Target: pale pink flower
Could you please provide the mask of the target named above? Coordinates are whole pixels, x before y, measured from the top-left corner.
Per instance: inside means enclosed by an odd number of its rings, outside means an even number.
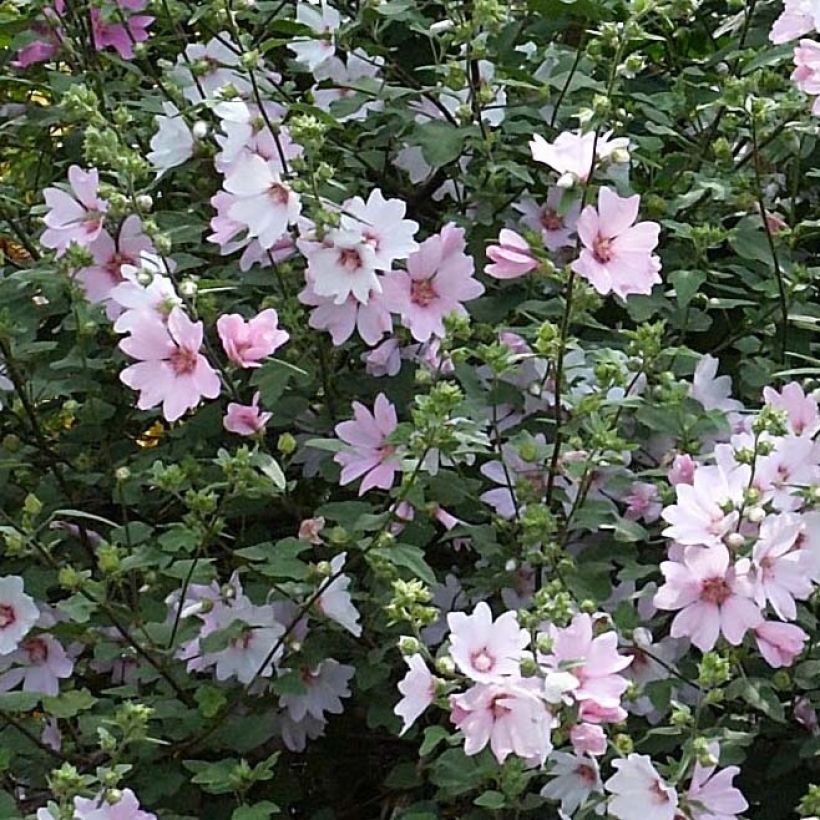
[[[659,775],[648,756],[632,753],[625,759],[615,759],[612,764],[617,772],[604,783],[606,790],[614,796],[610,798],[608,808],[611,815],[622,820],[674,820],[677,812],[678,796],[674,788],[668,785]]]
[[[449,613],[447,620],[450,631],[450,654],[461,672],[477,682],[489,683],[508,677],[518,677],[524,650],[530,641],[529,633],[519,626],[516,613],[512,611],[505,612],[494,621],[490,607],[484,602],[479,602],[471,615],[461,612]]]
[[[278,731],[286,748],[294,752],[303,752],[306,748],[308,739],[315,739],[324,735],[326,721],[317,719],[307,714],[302,721],[297,722],[292,720],[287,712],[283,712],[275,716],[275,724]]]
[[[340,224],[341,230],[360,233],[365,242],[372,247],[374,254],[373,266],[379,270],[389,271],[394,261],[406,258],[419,247],[414,237],[419,227],[417,222],[405,218],[406,205],[401,199],[385,199],[380,189],[375,189],[370,193],[366,202],[357,196],[343,202]]]
[[[605,732],[600,725],[588,723],[579,723],[572,727],[570,731],[570,741],[576,754],[581,755],[599,756],[605,754],[607,747],[607,741]]]
[[[323,542],[321,535],[326,523],[325,518],[321,516],[305,519],[301,521],[298,532],[298,539],[314,545],[321,545]]]
[[[809,732],[816,737],[820,733],[820,722],[816,711],[813,707],[810,699],[806,696],[802,696],[795,702],[793,711],[794,719]]]
[[[195,104],[207,99],[216,98],[224,86],[232,86],[240,96],[250,94],[252,87],[247,74],[240,69],[240,49],[235,46],[231,47],[232,42],[229,33],[222,31],[206,43],[191,43],[185,47],[185,53],[178,56],[174,74],[183,89],[183,94],[188,101]],[[202,73],[198,72],[194,79],[188,66],[195,63],[204,66],[206,70]]]
[[[99,236],[103,226],[104,215],[108,209],[108,202],[98,196],[99,177],[96,168],[85,171],[77,165],[72,165],[67,172],[72,195],[56,187],[49,187],[44,190],[44,197],[49,210],[43,219],[47,228],[40,238],[40,242],[44,247],[56,250],[58,256],[62,256],[72,242],[84,247],[89,246]]]
[[[481,473],[499,486],[481,494],[480,500],[492,507],[500,517],[511,519],[524,509],[519,499],[515,489],[523,485],[539,494],[547,488],[548,471],[543,462],[535,461],[525,461],[514,444],[508,442],[501,446],[502,460],[485,463],[480,469]],[[539,433],[532,438],[537,447],[544,446],[546,441],[544,435]]]
[[[533,159],[549,166],[560,175],[559,186],[569,187],[576,182],[585,182],[593,169],[593,164],[611,157],[617,151],[627,152],[629,144],[628,138],[610,139],[611,132],[597,136],[594,132],[583,133],[561,132],[552,144],[539,135],[535,135],[529,145]]]
[[[352,602],[351,596],[348,590],[351,582],[350,578],[344,574],[339,574],[323,591],[317,602],[317,607],[325,616],[338,623],[356,637],[361,636],[362,628],[359,622],[360,616]],[[340,573],[346,562],[347,554],[343,552],[336,555],[331,561],[331,571],[333,575]]]
[[[820,32],[820,2],[816,0],[786,0],[783,11],[773,25],[769,35],[772,43],[781,44],[802,36],[814,30]]]
[[[398,683],[398,690],[403,696],[393,709],[394,713],[403,720],[402,735],[409,729],[434,700],[436,688],[436,679],[430,672],[421,655],[416,654],[404,658],[409,668],[403,679]]]
[[[445,335],[443,320],[449,314],[467,315],[462,303],[476,298],[484,292],[484,286],[474,278],[474,259],[464,253],[466,245],[463,230],[450,223],[444,226],[440,233],[430,237],[422,243],[418,251],[408,257],[406,271],[391,271],[384,279],[385,302],[390,310],[399,314],[403,325],[408,328],[416,341],[425,342],[433,336],[441,337]]]
[[[687,454],[677,454],[667,474],[668,481],[674,486],[681,484],[693,484],[695,472],[697,464],[693,458]]]
[[[796,543],[801,531],[802,522],[799,516],[786,513],[767,517],[761,524],[759,536],[752,553],[750,577],[754,586],[755,599],[760,608],[764,607],[767,601],[771,604],[776,614],[783,620],[794,620],[797,614],[795,600],[804,600],[812,594],[813,588],[806,552],[797,548]]]
[[[796,436],[807,435],[812,436],[820,430],[820,412],[817,399],[811,395],[806,395],[798,382],[792,382],[785,385],[779,393],[774,388],[768,387],[764,388],[763,394],[766,404],[786,412],[788,416],[788,424],[791,432]]]
[[[62,747],[62,733],[60,730],[58,720],[52,717],[47,719],[40,736],[41,742],[55,751],[60,751]]]
[[[278,316],[274,309],[268,308],[249,320],[245,320],[240,314],[223,314],[217,319],[216,326],[226,354],[232,363],[241,368],[253,368],[261,366],[262,360],[271,355],[289,339],[289,334],[278,327]]]
[[[125,281],[121,269],[123,265],[138,265],[142,252],[153,252],[154,248],[150,239],[143,233],[140,219],[134,215],[129,215],[123,222],[116,242],[106,230],[102,230],[96,240],[89,245],[88,249],[94,260],[92,265],[78,270],[74,277],[81,285],[89,302],[104,304],[109,319],[114,320],[122,311],[122,307],[111,299],[111,293],[116,286]]]
[[[298,295],[299,302],[315,307],[311,312],[308,323],[311,328],[330,332],[334,346],[340,346],[356,331],[365,343],[369,345],[377,344],[384,335],[392,330],[392,317],[384,302],[381,292],[370,291],[363,303],[352,292],[340,303],[333,297],[319,296],[309,280],[306,286]]]
[[[651,252],[657,247],[660,226],[653,222],[635,222],[638,216],[640,195],[623,198],[610,189],[604,187],[599,190],[598,207],[589,204],[578,218],[577,231],[583,246],[580,256],[572,265],[573,270],[588,281],[602,295],[614,293],[624,299],[631,294],[650,295],[653,285],[660,283],[660,260]]]
[[[302,2],[297,3],[296,10],[296,21],[312,29],[316,36],[309,39],[293,38],[287,47],[295,54],[296,61],[303,64],[312,72],[335,54],[335,33],[341,24],[341,17],[338,11],[326,2],[322,0],[318,10],[308,3]]]
[[[150,141],[151,151],[145,156],[159,174],[183,164],[193,155],[194,147],[194,138],[184,118],[180,113],[177,107],[170,101],[164,101],[163,106],[163,115],[158,115],[153,118],[157,129]]]
[[[216,104],[214,111],[220,119],[221,134],[213,135],[222,150],[215,156],[215,165],[218,171],[224,175],[229,174],[234,164],[243,158],[255,154],[259,156],[280,173],[285,173],[290,161],[302,155],[303,148],[292,140],[288,127],[281,122],[287,112],[279,103],[265,102],[264,108],[249,104],[239,98]],[[276,130],[275,136],[268,124],[268,120]],[[281,164],[284,155],[285,165]]]
[[[785,512],[801,509],[803,501],[799,494],[800,489],[820,483],[820,442],[809,435],[805,434],[801,436],[787,435],[774,440],[774,448],[772,452],[758,457],[752,486],[763,494],[764,498],[771,501],[773,507],[778,511]]]
[[[542,789],[540,793],[543,798],[561,801],[561,817],[571,817],[587,800],[591,794],[603,794],[603,787],[598,766],[595,760],[584,755],[555,751],[550,756],[550,774],[552,778]]]
[[[395,474],[400,468],[395,446],[386,441],[398,426],[395,407],[382,392],[376,398],[372,412],[359,402],[353,402],[354,419],[336,425],[335,430],[337,437],[350,446],[345,450],[336,454],[333,459],[343,467],[339,483],[346,485],[364,475],[359,491],[360,496],[374,487],[389,490],[395,481]]]
[[[117,802],[109,802],[111,798],[107,798],[101,794],[89,799],[78,796],[74,798],[74,820],[156,820],[155,814],[141,810],[138,799],[132,790],[127,788],[122,790]],[[42,819],[38,815],[38,820]]]
[[[233,196],[233,201],[227,208],[227,216],[246,228],[249,236],[257,239],[262,249],[270,249],[286,235],[289,225],[295,224],[301,212],[301,200],[282,178],[272,162],[267,162],[255,153],[242,158],[233,165],[224,181],[224,189]]]
[[[24,583],[22,578],[18,576],[0,577],[0,655],[8,655],[16,650],[21,641],[35,624],[40,616],[40,611],[32,598],[24,592]]]
[[[389,337],[377,347],[361,355],[365,365],[366,372],[377,379],[384,376],[395,376],[400,372],[402,359],[399,339],[395,337]]]
[[[359,48],[347,53],[346,62],[335,56],[322,62],[314,71],[314,77],[322,84],[312,89],[314,104],[317,108],[330,112],[338,122],[356,121],[365,119],[370,112],[383,110],[384,104],[382,100],[371,96],[364,97],[359,91],[362,78],[376,78],[381,80],[380,70],[385,60],[380,56],[371,57],[363,50]],[[333,112],[333,103],[343,100],[347,102],[342,111]]]
[[[538,260],[533,256],[527,241],[514,231],[505,228],[500,231],[499,238],[499,244],[488,246],[486,253],[492,264],[485,265],[485,273],[497,279],[514,279],[525,275],[535,269],[538,265]]]
[[[316,296],[332,298],[336,305],[342,305],[352,296],[360,303],[367,304],[373,293],[378,294],[382,292],[382,282],[376,271],[376,253],[371,243],[366,240],[360,231],[347,231],[335,229],[327,233],[325,243],[304,251],[308,261],[306,277]]]
[[[801,654],[809,637],[801,628],[795,625],[773,621],[764,621],[754,628],[755,638],[759,651],[768,664],[774,668],[779,668],[792,665],[796,657]]]
[[[624,500],[628,504],[624,515],[627,519],[635,521],[642,519],[647,523],[652,523],[659,518],[662,507],[659,497],[657,488],[654,484],[646,482],[634,482]]]
[[[93,44],[96,50],[100,51],[106,48],[113,48],[123,60],[131,60],[134,56],[133,44],[147,41],[149,35],[147,30],[155,18],[151,16],[129,13],[143,10],[146,5],[145,0],[115,0],[125,20],[124,25],[119,15],[112,11],[108,14],[97,8],[90,8],[90,14]]]
[[[139,261],[139,267],[123,264],[120,270],[124,281],[114,287],[110,292],[110,300],[122,309],[114,324],[114,330],[118,333],[128,333],[135,324],[144,320],[146,314],[165,324],[173,309],[183,304],[181,299],[177,294],[170,274],[176,267],[172,260],[165,260],[151,253],[142,252]],[[146,275],[150,276],[150,282],[146,285],[142,284],[142,277]]]
[[[759,608],[752,598],[752,590],[748,579],[737,574],[730,561],[729,551],[722,543],[710,547],[690,546],[685,548],[681,561],[665,561],[659,565],[666,580],[654,597],[655,606],[665,610],[680,610],[672,622],[670,633],[672,637],[689,637],[693,644],[705,652],[713,648],[721,633],[731,645],[739,646],[747,630],[756,628],[763,620]]]
[[[467,756],[477,754],[489,743],[493,753],[500,764],[511,754],[542,765],[552,750],[550,734],[556,721],[536,692],[537,682],[532,679],[521,679],[507,685],[478,683],[462,694],[450,696],[451,720],[464,736],[464,751]]]
[[[227,431],[244,436],[251,436],[262,432],[273,414],[269,412],[261,412],[259,406],[260,394],[257,390],[253,397],[251,405],[244,405],[232,402],[228,404],[227,411],[223,421],[223,426]]]
[[[720,360],[706,353],[698,363],[695,370],[689,395],[701,404],[705,410],[721,410],[727,413],[744,409],[742,403],[731,398],[732,388],[731,378],[727,375],[717,376],[717,370]]]
[[[22,684],[23,691],[35,692],[50,696],[59,695],[59,680],[70,678],[74,667],[73,662],[57,639],[45,632],[23,640],[17,649],[11,653],[0,657],[0,691],[6,692]]]
[[[299,722],[307,715],[323,721],[325,713],[339,714],[343,712],[342,698],[350,697],[349,683],[355,671],[354,667],[340,663],[332,658],[327,658],[316,667],[302,669],[300,676],[306,691],[299,693],[286,692],[280,696],[280,704],[294,721]]]
[[[188,410],[195,408],[202,398],[215,398],[220,394],[221,385],[219,377],[200,350],[203,339],[202,322],[192,322],[182,309],[177,307],[172,310],[166,325],[150,314],[142,314],[136,318],[128,336],[121,341],[119,346],[127,355],[139,361],[121,372],[120,378],[123,383],[140,392],[137,405],[139,409],[149,409],[161,403],[165,420],[176,421]]]
[[[568,671],[578,682],[578,686],[572,689],[571,693],[574,699],[581,703],[589,701],[604,709],[615,709],[619,707],[621,697],[628,687],[629,681],[619,673],[631,664],[631,656],[618,653],[618,637],[616,632],[608,631],[595,636],[592,617],[584,612],[574,616],[570,625],[564,628],[550,627],[549,634],[553,643],[551,654],[540,657],[542,665],[555,671]]]
[[[691,811],[692,820],[735,820],[736,816],[746,811],[748,804],[740,791],[731,783],[740,772],[738,766],[729,766],[716,772],[716,765],[704,766],[696,760],[690,786],[687,792],[687,802]],[[708,745],[710,756],[716,761],[719,757],[719,745],[714,742]]]
[[[561,202],[565,192],[563,188],[551,187],[545,203],[539,206],[533,199],[525,199],[513,206],[522,216],[521,222],[532,230],[540,232],[545,246],[550,251],[554,252],[574,245],[573,237],[581,209],[580,199],[575,198],[562,215]]]
[[[790,77],[799,90],[815,98],[812,108],[812,113],[820,116],[820,74],[820,43],[809,39],[802,39],[799,45],[794,50],[794,58],[795,68]]]

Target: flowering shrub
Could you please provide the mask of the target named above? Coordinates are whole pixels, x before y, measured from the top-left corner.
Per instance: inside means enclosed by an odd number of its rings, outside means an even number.
[[[0,325],[0,817],[45,820],[260,820],[279,815],[304,818],[613,817],[622,820],[720,820],[820,815],[820,683],[820,388],[816,170],[820,79],[820,6],[812,1],[675,0],[363,0],[61,0],[1,4]]]

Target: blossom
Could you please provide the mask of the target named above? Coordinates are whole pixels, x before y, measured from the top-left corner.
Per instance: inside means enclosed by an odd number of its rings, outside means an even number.
[[[522,679],[508,685],[478,683],[465,692],[450,697],[451,720],[464,736],[464,751],[467,756],[477,754],[489,743],[493,753],[500,764],[511,754],[542,764],[552,750],[550,733],[555,723],[555,719],[532,688],[538,684],[531,679]]]
[[[543,463],[537,460],[531,461],[524,460],[516,447],[511,443],[501,444],[501,460],[489,462],[481,466],[480,473],[500,486],[481,494],[480,500],[492,507],[499,516],[510,519],[525,509],[518,497],[526,490],[531,494],[542,494],[547,484],[547,470]],[[543,434],[538,434],[533,437],[533,443],[538,447],[544,446],[546,440]]]
[[[183,94],[188,101],[195,104],[207,99],[214,99],[224,87],[231,86],[241,95],[249,94],[253,88],[245,72],[236,70],[240,64],[240,51],[235,46],[231,48],[231,39],[228,33],[220,32],[205,44],[191,43],[186,46],[184,55],[179,55],[174,73],[183,89]],[[193,76],[188,65],[196,64],[204,69]]]
[[[307,715],[323,720],[325,713],[340,714],[343,710],[341,699],[350,697],[351,693],[348,685],[355,672],[354,667],[340,663],[332,658],[327,658],[315,667],[302,669],[300,676],[305,689],[304,693],[293,693],[287,692],[281,695],[280,704],[294,721],[299,722]]]
[[[648,756],[632,753],[625,759],[615,759],[611,765],[618,771],[603,784],[612,795],[608,804],[609,813],[620,820],[673,820],[676,815],[678,796],[674,788],[665,783],[657,772]]]
[[[736,816],[747,810],[748,804],[742,794],[731,782],[741,772],[737,766],[729,766],[716,773],[716,765],[703,766],[696,760],[690,786],[687,792],[687,801],[690,807],[693,820],[735,820]],[[710,756],[716,760],[719,756],[719,747],[716,742],[709,745]]]
[[[59,53],[62,43],[63,30],[58,22],[65,9],[64,0],[55,0],[53,7],[45,7],[44,14],[51,22],[36,22],[31,27],[31,33],[38,37],[17,50],[15,59],[9,64],[14,67],[23,69],[33,64],[45,62],[51,59]]]
[[[820,3],[816,0],[786,0],[783,11],[773,25],[769,35],[772,43],[781,44],[797,38],[814,30],[820,31]]]
[[[228,404],[227,412],[223,420],[223,426],[227,431],[244,436],[249,436],[257,434],[263,431],[273,414],[269,412],[260,412],[259,406],[260,394],[257,390],[253,397],[251,405],[244,405],[232,402]]]
[[[585,182],[593,169],[593,163],[612,157],[617,150],[622,153],[627,151],[629,144],[629,138],[610,139],[611,131],[597,136],[594,132],[583,133],[561,132],[552,144],[535,134],[529,145],[533,159],[549,166],[562,177],[558,186],[569,187],[576,182]]]
[[[115,803],[111,792],[102,793],[90,799],[79,796],[74,798],[74,820],[156,820],[156,815],[142,810],[135,794],[131,789],[126,788],[117,794],[118,798]],[[36,820],[57,820],[47,809],[39,809]]]
[[[674,486],[681,484],[693,484],[695,471],[697,465],[693,458],[687,454],[677,454],[674,459],[667,475],[669,482]]]
[[[606,736],[603,728],[599,725],[587,723],[579,723],[572,727],[570,734],[570,740],[576,754],[581,755],[585,754],[592,756],[602,755],[606,752],[607,744]]]
[[[727,412],[740,410],[743,406],[741,402],[731,399],[732,385],[731,379],[728,375],[716,376],[719,360],[711,355],[707,354],[702,356],[695,370],[689,395],[701,404],[705,410],[721,410]]]
[[[648,523],[657,520],[661,513],[662,505],[659,499],[657,487],[653,483],[643,482],[634,482],[624,500],[628,504],[625,513],[625,517],[630,520],[637,521],[641,519]]]
[[[351,296],[363,304],[368,304],[372,293],[382,293],[382,283],[376,272],[377,259],[373,244],[367,240],[359,230],[347,230],[335,229],[328,232],[325,242],[306,252],[308,263],[306,277],[314,293],[321,297],[331,297],[336,305],[343,305]]]
[[[597,763],[594,759],[581,754],[569,754],[565,752],[555,751],[550,756],[551,767],[549,773],[553,778],[541,789],[540,796],[553,800],[560,800],[563,816],[571,817],[585,802],[592,793],[603,794],[603,787]]]
[[[406,258],[419,247],[414,237],[419,227],[417,222],[405,218],[406,205],[401,199],[385,199],[380,189],[374,189],[370,193],[366,202],[359,196],[344,201],[339,225],[342,230],[361,234],[363,240],[373,248],[373,266],[379,270],[389,270],[394,261]]]
[[[773,387],[764,387],[763,396],[766,404],[787,413],[789,429],[796,436],[808,435],[812,436],[820,430],[820,411],[817,400],[814,396],[805,394],[801,386],[796,381],[785,385],[779,393]]]
[[[220,119],[221,134],[215,134],[215,138],[221,149],[215,158],[215,166],[220,173],[227,174],[240,159],[254,155],[258,155],[280,173],[287,173],[289,161],[301,156],[303,148],[292,140],[288,127],[282,124],[286,111],[280,104],[268,101],[261,106],[249,104],[242,100],[236,99],[216,104],[214,111]]]
[[[773,621],[764,621],[754,628],[755,638],[759,651],[768,664],[774,668],[779,668],[792,665],[796,657],[801,654],[809,636],[799,626]]]
[[[25,593],[23,579],[17,576],[0,577],[0,655],[7,655],[15,651],[21,641],[35,624],[40,616],[39,610],[33,599]]]
[[[142,314],[135,319],[128,336],[120,342],[120,348],[129,356],[139,361],[119,373],[122,383],[140,392],[137,405],[139,409],[148,409],[161,403],[165,420],[176,421],[188,410],[195,408],[202,398],[215,398],[219,395],[221,386],[219,377],[200,350],[203,338],[202,322],[193,323],[181,308],[176,307],[171,311],[166,325],[150,314]]]
[[[578,685],[570,691],[574,699],[579,702],[590,701],[605,710],[619,707],[621,697],[628,687],[629,681],[619,673],[631,663],[631,656],[620,654],[617,649],[618,637],[616,632],[610,630],[594,637],[592,617],[586,613],[579,613],[574,616],[570,625],[564,628],[551,627],[549,633],[553,643],[551,654],[540,659],[545,667],[557,671],[567,671],[578,681]]]
[[[540,233],[546,248],[554,252],[574,245],[573,237],[581,209],[580,199],[574,198],[564,214],[561,206],[565,190],[556,186],[550,189],[545,203],[539,206],[533,199],[525,199],[513,206],[522,216],[522,223],[531,229]]]
[[[325,616],[337,622],[356,637],[361,636],[362,628],[359,622],[360,615],[353,604],[348,590],[351,582],[349,577],[341,572],[347,560],[347,554],[343,552],[335,556],[330,563],[332,577],[338,575],[323,590],[317,601],[317,607]]]
[[[501,229],[499,236],[499,245],[489,245],[486,252],[493,264],[485,265],[485,272],[492,277],[499,279],[514,279],[525,275],[538,266],[538,260],[532,255],[528,242],[514,231],[507,229]]]
[[[114,330],[118,333],[128,333],[135,323],[143,321],[146,315],[165,324],[174,308],[182,305],[182,299],[177,295],[173,282],[168,274],[173,270],[174,264],[169,260],[168,264],[160,257],[143,251],[140,256],[138,267],[124,263],[119,269],[124,281],[114,287],[109,294],[110,300],[122,309],[114,324]],[[151,278],[147,285],[141,284],[146,276]]]
[[[297,536],[299,540],[315,545],[319,545],[323,543],[321,533],[325,527],[326,521],[324,517],[320,516],[302,520],[300,524]]]
[[[790,77],[799,90],[815,98],[812,108],[812,114],[820,116],[820,43],[809,39],[802,39],[798,47],[794,48],[794,55],[795,69]]]
[[[443,318],[452,313],[463,315],[467,313],[462,303],[476,298],[484,292],[483,285],[475,279],[473,258],[464,253],[466,245],[463,230],[450,223],[438,234],[431,236],[421,244],[419,250],[408,257],[406,271],[392,271],[386,275],[384,283],[385,302],[390,310],[399,314],[403,324],[418,342],[425,342],[432,336],[444,337],[445,333]]]
[[[357,48],[347,54],[346,63],[334,56],[323,61],[314,71],[314,75],[318,82],[328,81],[326,85],[314,87],[312,93],[316,107],[332,113],[338,122],[365,119],[370,112],[383,110],[384,104],[381,99],[368,97],[359,94],[359,105],[351,110],[351,101],[357,99],[358,85],[363,79],[378,78],[384,61],[381,56],[371,57],[361,49]],[[333,111],[333,103],[344,99],[347,103],[339,113]]]
[[[578,259],[572,263],[571,269],[587,280],[602,296],[613,292],[624,299],[631,294],[650,294],[654,284],[660,283],[660,261],[652,252],[657,246],[660,226],[653,222],[636,222],[640,201],[640,195],[623,198],[607,187],[599,189],[598,206],[588,205],[578,218],[577,229],[583,248]]]
[[[162,173],[187,161],[193,154],[194,138],[184,118],[172,102],[164,101],[163,106],[164,115],[155,116],[154,120],[158,129],[149,142],[151,150],[145,157],[158,172]]]
[[[524,650],[531,640],[528,632],[519,626],[516,613],[512,611],[505,612],[494,621],[489,606],[483,601],[477,604],[471,615],[461,612],[451,612],[446,619],[450,630],[450,654],[461,672],[477,682],[490,683],[506,677],[517,677],[520,673],[520,664]]]
[[[123,265],[136,265],[143,252],[152,252],[154,249],[150,239],[143,233],[141,220],[136,215],[130,215],[123,222],[116,240],[105,230],[101,231],[98,237],[87,247],[93,258],[93,264],[78,270],[74,277],[82,287],[88,301],[95,304],[100,303],[104,305],[109,319],[115,319],[122,311],[122,307],[111,299],[112,290],[125,280],[121,270]]]
[[[375,487],[387,490],[392,487],[396,473],[400,467],[395,447],[386,440],[398,428],[395,407],[381,392],[376,398],[372,412],[359,402],[353,402],[354,419],[337,424],[335,428],[336,435],[349,447],[333,457],[342,467],[340,483],[346,485],[364,475],[359,491],[359,496]]]
[[[149,36],[147,30],[155,18],[151,16],[131,13],[137,11],[142,11],[146,5],[145,0],[115,0],[122,18],[114,13],[109,20],[103,10],[94,7],[90,11],[92,37],[95,49],[100,51],[106,48],[113,48],[123,60],[133,59],[134,55],[133,44],[147,41]]]
[[[308,275],[308,283],[302,292],[298,294],[299,301],[314,308],[311,312],[308,323],[312,328],[329,332],[335,346],[343,344],[356,330],[364,342],[370,345],[377,344],[384,334],[392,330],[392,318],[389,310],[386,306],[381,292],[369,291],[364,303],[351,293],[340,303],[333,297],[320,296],[315,291]]]
[[[89,246],[99,236],[103,226],[104,215],[108,209],[108,202],[98,196],[99,177],[96,168],[85,171],[77,165],[72,165],[67,172],[72,195],[58,188],[48,186],[44,191],[44,197],[49,210],[43,219],[47,228],[40,238],[40,243],[45,247],[56,250],[58,256],[62,256],[72,242],[84,247]]]
[[[653,598],[657,608],[668,610],[680,610],[672,622],[670,633],[672,637],[689,637],[696,646],[705,652],[712,649],[721,633],[731,645],[740,645],[747,630],[756,628],[763,621],[759,608],[752,598],[751,586],[746,578],[737,574],[730,562],[729,552],[723,543],[708,547],[690,546],[685,548],[681,561],[665,561],[659,565],[666,581]]]
[[[261,366],[261,360],[271,355],[289,339],[289,334],[279,328],[277,312],[269,308],[247,321],[239,314],[223,314],[217,320],[217,330],[228,358],[240,368],[253,368]]]
[[[400,372],[402,358],[399,338],[389,337],[376,347],[361,356],[365,364],[367,373],[376,378],[387,376],[395,376]]]
[[[402,735],[409,729],[432,702],[435,696],[436,680],[427,667],[421,655],[415,654],[409,657],[404,657],[409,669],[398,685],[398,690],[403,696],[394,708],[393,712],[403,720]]]
[[[9,691],[22,683],[22,691],[35,692],[55,697],[59,692],[59,681],[71,677],[75,665],[57,639],[51,635],[44,633],[25,638],[15,651],[0,657],[0,691]]]
[[[250,237],[256,238],[263,249],[270,249],[286,234],[288,226],[295,223],[301,212],[300,198],[283,180],[272,162],[267,162],[257,155],[253,154],[238,160],[224,179],[224,189],[233,196],[233,201],[227,208],[227,216],[246,227]]]
[[[321,0],[319,10],[304,2],[297,3],[296,12],[296,22],[308,27],[318,36],[308,39],[294,39],[288,44],[288,48],[296,55],[296,60],[312,71],[335,54],[335,33],[341,24],[341,17],[338,11],[328,4],[325,0]]]

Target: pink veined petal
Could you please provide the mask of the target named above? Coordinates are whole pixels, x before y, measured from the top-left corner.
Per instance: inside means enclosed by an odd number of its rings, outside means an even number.
[[[715,605],[700,601],[692,604],[683,609],[676,615],[671,624],[670,633],[672,637],[690,637],[692,643],[704,652],[711,650],[717,641],[720,631],[721,622],[719,608]]]
[[[623,198],[607,187],[602,187],[599,192],[598,207],[601,234],[609,238],[617,237],[625,232],[637,219],[640,202],[640,195]]]
[[[750,599],[734,595],[725,601],[721,608],[720,617],[721,630],[727,641],[734,646],[740,645],[747,631],[762,623],[763,618],[757,605]]]

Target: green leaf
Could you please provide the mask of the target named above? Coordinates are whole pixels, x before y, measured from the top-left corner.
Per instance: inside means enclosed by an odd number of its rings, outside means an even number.
[[[688,305],[703,283],[706,281],[707,277],[703,271],[691,270],[680,270],[674,272],[669,275],[669,279],[675,289],[677,303],[680,308],[684,308]]]
[[[749,679],[743,678],[733,681],[727,689],[727,696],[731,698],[739,697],[755,709],[777,722],[785,723],[785,710],[772,683],[763,679]]]
[[[231,820],[267,820],[272,816],[281,813],[281,809],[274,803],[270,801],[263,801],[250,806],[241,806],[234,810]]]
[[[421,148],[425,161],[434,167],[440,167],[448,164],[459,158],[462,153],[466,134],[463,130],[447,123],[435,121],[415,126],[413,134],[415,140]]]
[[[436,580],[434,572],[424,559],[424,551],[418,547],[412,545],[399,543],[392,546],[372,550],[372,554],[377,555],[396,566],[405,568],[411,572],[413,576],[420,579],[429,585],[435,584]]]
[[[477,797],[474,801],[475,805],[493,810],[497,810],[504,807],[506,800],[505,795],[501,792],[493,790],[487,790]]]
[[[64,719],[73,717],[81,712],[89,710],[98,700],[86,689],[65,691],[54,697],[48,696],[43,696],[43,706],[44,710],[55,717]]]
[[[211,718],[216,716],[227,701],[226,695],[224,691],[215,687],[205,684],[201,684],[196,690],[194,698],[199,708],[200,713],[207,718]]]
[[[444,727],[436,725],[425,728],[424,733],[424,738],[419,749],[419,755],[423,757],[430,754],[442,741],[450,737],[450,734]]]

